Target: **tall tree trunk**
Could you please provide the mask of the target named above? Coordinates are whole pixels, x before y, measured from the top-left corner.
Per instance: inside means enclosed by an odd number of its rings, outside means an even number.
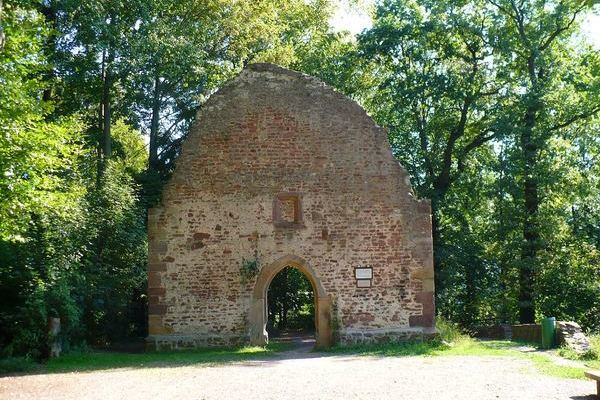
[[[448,141],[443,152],[441,169],[437,175],[430,175],[432,186],[431,206],[432,210],[432,237],[434,257],[434,278],[436,295],[443,286],[442,278],[440,273],[443,266],[443,256],[441,251],[443,246],[443,241],[440,229],[439,212],[443,201],[450,188],[453,179],[452,172],[453,163],[457,160],[455,154],[457,141],[462,137],[464,137],[469,115],[469,111],[473,103],[473,99],[472,95],[468,95],[464,98],[461,110],[461,114],[458,122],[454,128],[450,131]],[[473,70],[471,76],[472,81],[478,69],[476,61],[474,61]],[[433,170],[429,173],[432,174]]]
[[[464,316],[462,319],[463,324],[468,327],[473,326],[474,322],[476,322],[478,311],[477,303],[476,280],[476,275],[474,265],[478,265],[475,261],[470,264],[465,266],[465,299]]]
[[[114,60],[114,52],[109,47],[107,61],[103,73],[103,81],[102,104],[103,114],[102,127],[103,125],[102,134],[102,143],[103,157],[107,160],[111,157],[112,151],[111,124],[111,108],[112,70],[112,63]]]
[[[96,156],[97,154],[96,163],[97,170],[96,177],[96,187],[99,188],[101,183],[101,179],[103,174],[104,169],[103,154],[103,145],[102,138],[104,115],[104,111],[102,99],[101,98],[98,107],[98,137],[96,149]],[[102,83],[104,86],[105,67],[106,61],[106,50],[103,50],[101,58],[101,76]]]
[[[154,80],[154,88],[152,108],[152,113],[150,129],[149,148],[149,169],[156,172],[159,168],[158,147],[159,122],[160,114],[160,102],[161,98],[160,93],[160,81],[158,71],[157,69]]]
[[[527,111],[524,128],[521,135],[521,142],[523,162],[523,186],[524,206],[523,245],[521,251],[521,261],[519,277],[519,319],[521,323],[533,323],[535,319],[535,309],[533,297],[535,274],[540,235],[539,231],[538,216],[539,202],[537,177],[535,171],[536,167],[538,148],[533,137],[533,128],[535,124],[536,109],[531,105]]]
[[[99,125],[100,137],[98,143],[97,184],[99,184],[108,160],[111,156],[112,152],[111,123],[111,92],[112,86],[111,65],[114,59],[114,54],[111,48],[104,50],[102,54],[101,67],[102,93],[99,110]]]
[[[435,291],[437,295],[440,288],[442,288],[442,276],[441,271],[443,267],[442,246],[443,246],[438,213],[439,209],[439,203],[436,198],[432,198],[431,201],[432,234],[432,239],[434,262],[434,271]]]
[[[531,85],[529,97],[520,137],[521,152],[523,165],[523,185],[524,207],[523,238],[519,274],[519,322],[524,323],[533,323],[535,319],[534,288],[537,260],[537,254],[539,247],[540,237],[538,217],[539,204],[538,185],[538,180],[536,168],[539,145],[535,137],[535,129],[537,121],[537,114],[540,108],[540,100],[538,96],[538,82],[534,54],[527,59],[529,77]]]
[[[53,58],[53,54],[55,54],[57,42],[57,37],[53,30],[56,28],[57,16],[51,0],[47,3],[42,5],[42,14],[44,15],[46,23],[51,29],[50,33],[47,36],[44,45],[44,53],[47,61],[52,64]],[[47,84],[43,91],[42,99],[45,103],[52,99],[52,82],[54,78],[54,68],[50,67],[44,74],[44,79]],[[0,10],[1,8],[1,0],[0,1]]]
[[[0,0],[0,51],[2,51],[4,47],[4,43],[5,37],[2,20],[3,12],[3,0]]]

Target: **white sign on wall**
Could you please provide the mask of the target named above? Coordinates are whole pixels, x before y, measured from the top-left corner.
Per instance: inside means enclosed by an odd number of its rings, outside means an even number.
[[[373,272],[372,267],[355,267],[355,275],[356,283],[358,288],[368,288],[372,286]]]
[[[357,287],[360,288],[366,288],[371,287],[371,279],[358,279],[357,282]]]
[[[356,268],[355,269],[355,278],[358,279],[372,279],[373,277],[372,267],[358,267]]]

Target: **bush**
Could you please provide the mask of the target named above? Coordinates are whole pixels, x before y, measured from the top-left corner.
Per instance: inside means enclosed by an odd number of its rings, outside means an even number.
[[[596,360],[600,360],[600,334],[590,335],[589,338],[591,347],[591,351],[587,353],[590,359]]]
[[[594,334],[596,335],[592,335],[589,337],[591,346],[592,346],[592,350],[596,352],[600,358],[600,334]]]
[[[6,358],[0,359],[0,376],[8,374],[17,373],[30,372],[38,369],[42,366],[29,357],[10,357]]]
[[[450,343],[454,343],[466,340],[472,339],[466,334],[462,331],[458,324],[452,322],[447,320],[442,317],[436,317],[436,327],[438,334],[439,340],[445,342]]]

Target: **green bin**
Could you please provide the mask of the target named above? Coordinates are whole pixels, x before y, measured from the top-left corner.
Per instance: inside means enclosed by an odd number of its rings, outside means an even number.
[[[542,348],[546,349],[553,348],[555,341],[555,337],[556,317],[549,317],[543,319],[541,323],[542,333]]]

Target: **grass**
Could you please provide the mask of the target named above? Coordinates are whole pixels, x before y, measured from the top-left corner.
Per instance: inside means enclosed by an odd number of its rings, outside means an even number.
[[[450,344],[439,341],[424,343],[407,343],[374,345],[338,346],[331,348],[330,352],[338,354],[351,354],[367,356],[471,356],[486,356],[509,357],[530,360],[540,373],[561,378],[584,379],[584,372],[587,368],[583,365],[575,366],[559,364],[549,355],[532,352],[518,351],[518,347],[523,345],[536,346],[532,344],[498,340],[492,341],[480,341],[467,337],[463,337]]]
[[[117,368],[148,368],[220,363],[269,358],[279,352],[289,349],[291,345],[278,343],[263,347],[244,347],[236,349],[203,349],[182,351],[152,352],[135,354],[127,353],[95,352],[74,352],[66,354],[59,358],[50,360],[45,364],[39,364],[28,358],[14,358],[0,359],[0,375],[11,373],[53,373],[97,370]],[[536,347],[532,344],[507,341],[480,341],[456,332],[456,327],[450,325],[446,326],[442,323],[440,327],[441,334],[438,340],[427,342],[413,342],[371,345],[335,346],[327,350],[327,354],[349,354],[363,356],[378,356],[382,357],[397,356],[487,356],[510,357],[530,360],[540,373],[557,377],[583,379],[585,369],[600,369],[600,361],[597,356],[582,360],[578,364],[568,365],[557,363],[554,357],[543,353],[519,351],[517,347],[525,345]],[[594,336],[591,341],[595,354],[600,354],[600,336]],[[559,354],[569,355],[560,349]]]
[[[277,353],[289,349],[289,344],[271,344],[265,347],[243,347],[235,349],[204,349],[177,351],[168,351],[137,353],[93,352],[70,352],[58,358],[52,359],[43,364],[37,363],[33,360],[28,358],[6,358],[0,360],[0,375],[15,373],[55,373],[98,370],[120,368],[144,368],[223,363],[256,359],[267,358]]]
[[[515,350],[516,343],[508,341],[480,341],[466,337],[455,341],[450,344],[441,341],[421,342],[392,343],[372,345],[335,346],[326,351],[331,353],[344,354],[351,354],[371,356],[513,356],[520,353]]]
[[[594,369],[600,370],[600,334],[590,335],[590,342],[592,349],[593,356],[588,360],[585,361],[585,364]]]
[[[11,373],[30,373],[35,372],[41,370],[41,365],[37,363],[29,357],[10,357],[0,359],[0,376]]]
[[[562,378],[577,379],[585,379],[584,372],[586,368],[582,366],[579,367],[566,365],[558,364],[548,356],[540,354],[529,354],[526,358],[531,360],[539,372],[543,374]]]
[[[584,370],[589,369],[600,369],[600,335],[591,336],[592,352],[584,360],[563,348],[559,350],[558,355],[581,362],[571,365],[556,362],[556,358],[549,354],[519,351],[518,346],[527,346],[537,348],[538,344],[513,342],[504,340],[484,341],[474,339],[462,333],[456,325],[438,318],[436,325],[439,332],[439,339],[429,342],[414,342],[394,344],[342,346],[335,346],[328,351],[339,354],[352,354],[370,356],[493,356],[518,358],[530,360],[538,371],[543,374],[564,378],[579,379],[584,379]]]
[[[572,350],[568,348],[564,347],[558,350],[558,354],[562,357],[567,359],[580,361],[586,366],[592,369],[600,370],[600,334],[599,334],[589,336],[591,347],[591,351],[583,355],[577,354]]]

